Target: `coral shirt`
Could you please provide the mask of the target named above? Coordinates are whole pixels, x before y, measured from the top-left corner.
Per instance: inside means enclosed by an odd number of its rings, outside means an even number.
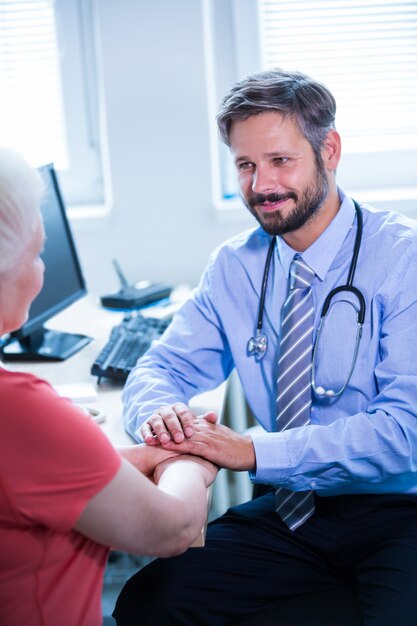
[[[0,367],[0,625],[5,626],[97,626],[102,623],[101,602],[102,579],[109,549],[94,542],[74,530],[74,525],[88,502],[97,493],[114,477],[120,466],[120,457],[101,430],[70,402],[59,397],[47,383],[31,375],[8,371]]]

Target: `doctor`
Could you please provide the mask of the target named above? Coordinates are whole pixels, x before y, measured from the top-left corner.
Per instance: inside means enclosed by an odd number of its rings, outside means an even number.
[[[336,171],[341,155],[341,139],[334,127],[336,104],[328,88],[301,73],[276,70],[252,76],[231,88],[217,117],[221,138],[231,149],[243,201],[260,225],[228,241],[213,254],[194,296],[185,304],[162,339],[140,361],[128,380],[124,393],[127,431],[150,445],[200,455],[223,467],[249,471],[252,481],[271,485],[269,494],[232,509],[209,526],[205,548],[171,559],[152,563],[126,583],[115,610],[118,625],[141,623],[210,626],[237,623],[285,597],[306,591],[333,590],[348,580],[354,585],[363,625],[411,626],[417,623],[417,378],[417,224],[398,214],[379,211],[363,204],[359,206],[336,184]],[[251,409],[264,430],[249,437],[206,419],[197,421],[187,405],[190,397],[225,380],[235,366]],[[333,296],[316,344],[324,302],[333,289]],[[264,269],[269,249],[272,255],[269,268]]]

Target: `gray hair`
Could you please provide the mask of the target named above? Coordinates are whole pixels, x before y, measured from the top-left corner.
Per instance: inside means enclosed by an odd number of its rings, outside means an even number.
[[[14,267],[36,229],[38,218],[40,214],[39,205],[42,196],[43,186],[42,180],[38,172],[30,167],[20,155],[8,148],[0,148],[0,275],[8,271]]]
[[[230,131],[234,121],[243,121],[254,115],[269,111],[276,111],[286,116],[292,116],[296,122],[301,133],[311,145],[317,158],[329,131],[334,125],[336,109],[336,103],[332,94],[323,84],[300,72],[285,71],[278,68],[251,75],[235,85],[223,100],[217,119],[221,140],[230,147]]]

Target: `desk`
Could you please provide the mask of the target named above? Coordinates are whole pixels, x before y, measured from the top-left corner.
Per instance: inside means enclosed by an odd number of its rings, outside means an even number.
[[[99,425],[114,445],[132,444],[132,439],[124,429],[122,421],[122,404],[121,400],[122,384],[106,379],[102,379],[101,383],[97,385],[97,377],[90,375],[90,368],[96,357],[108,339],[111,328],[122,320],[123,313],[103,309],[99,304],[98,299],[90,295],[75,303],[47,323],[47,327],[68,332],[81,333],[93,337],[93,341],[73,356],[62,362],[33,362],[7,361],[7,367],[12,370],[30,372],[48,381],[53,385],[80,383],[91,383],[97,391],[97,406],[106,414],[106,420]],[[197,414],[211,409],[220,415],[223,409],[225,393],[225,383],[215,390],[196,396],[189,404]],[[142,311],[147,315],[157,314],[157,309],[149,308]]]

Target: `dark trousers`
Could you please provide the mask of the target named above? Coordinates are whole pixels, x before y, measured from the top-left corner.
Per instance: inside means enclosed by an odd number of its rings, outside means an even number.
[[[186,553],[174,558],[156,560],[135,575],[127,582],[118,599],[114,614],[118,626],[215,626],[237,624],[261,612],[282,598],[308,592],[328,590],[329,595],[345,584],[353,585],[363,626],[417,626],[417,498],[398,495],[356,495],[325,498],[316,497],[316,514],[292,534],[274,512],[274,495],[270,493],[242,505],[232,508],[208,527],[205,548],[190,548]]]

